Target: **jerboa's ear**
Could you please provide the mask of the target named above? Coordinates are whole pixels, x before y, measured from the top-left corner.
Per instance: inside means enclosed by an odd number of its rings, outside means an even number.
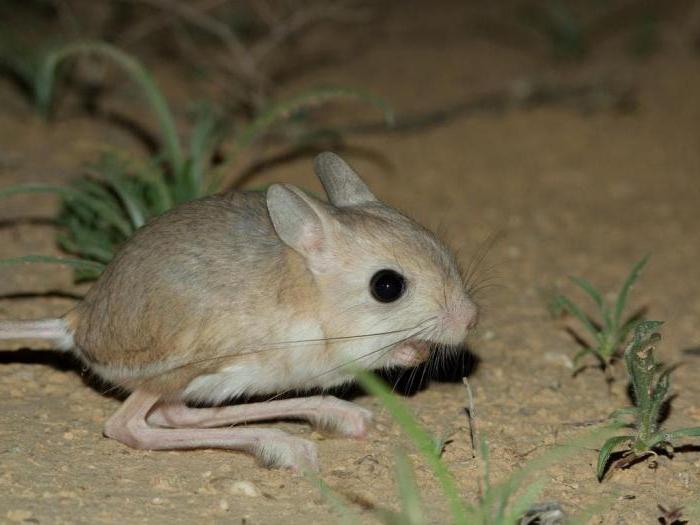
[[[338,207],[358,205],[378,201],[367,186],[347,163],[337,155],[331,152],[324,152],[317,156],[314,163],[315,172],[323,186],[331,203]]]
[[[286,184],[272,184],[266,192],[267,208],[275,230],[277,234],[284,243],[308,259],[323,252],[328,243],[327,228],[331,218],[324,208],[328,205],[313,198],[294,186]]]

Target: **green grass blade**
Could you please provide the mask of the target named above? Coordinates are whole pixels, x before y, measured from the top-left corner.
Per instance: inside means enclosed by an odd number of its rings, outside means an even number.
[[[115,155],[108,154],[103,156],[99,162],[95,165],[94,169],[96,176],[107,185],[118,198],[121,205],[128,215],[134,229],[137,229],[145,224],[149,214],[145,204],[141,196],[143,192],[143,186],[147,185],[148,181],[138,178],[137,176],[131,177],[127,175],[128,168],[126,164],[118,159]]]
[[[178,172],[183,169],[184,159],[174,119],[167,103],[149,72],[139,61],[115,47],[103,42],[88,41],[69,44],[61,47],[48,54],[37,74],[35,82],[35,98],[37,105],[42,113],[47,117],[50,110],[57,69],[63,61],[75,55],[88,54],[96,54],[109,58],[123,69],[139,87],[144,95],[158,122],[167,158],[171,164],[174,171]]]
[[[69,266],[76,268],[94,271],[102,272],[106,266],[97,262],[84,259],[77,259],[40,255],[27,255],[18,257],[10,258],[0,259],[0,265],[10,265],[28,263],[51,264],[55,264]]]
[[[143,203],[139,195],[134,191],[133,186],[129,184],[124,175],[111,172],[107,172],[103,174],[107,180],[109,185],[118,196],[133,226],[134,230],[138,229],[146,223],[148,212]]]
[[[114,187],[107,182],[100,180],[95,180],[89,177],[79,177],[71,182],[70,187],[92,197],[94,201],[98,202],[106,208],[111,208],[111,215],[123,217],[130,225],[131,230],[135,229],[133,221],[129,222],[129,216],[119,198],[119,194]],[[86,214],[81,214],[83,220],[87,220]],[[74,211],[79,212],[74,206]]]
[[[602,295],[587,279],[579,277],[571,276],[570,275],[569,279],[580,288],[589,295],[598,306],[602,309],[605,304],[604,299]]]
[[[534,476],[539,478],[544,470],[552,465],[593,446],[601,440],[609,437],[620,429],[621,425],[607,425],[584,433],[565,444],[554,447],[526,464],[523,468],[515,471],[502,483],[492,486],[488,480],[482,481],[483,495],[474,508],[469,507],[468,524],[491,525],[497,523],[517,523],[517,521],[506,521],[513,514],[516,506],[521,507],[532,495],[528,493],[528,484],[522,495],[512,502],[509,509],[508,504],[514,496],[526,483],[529,478]],[[488,457],[488,451],[482,451],[481,457],[486,458],[483,471],[487,473]],[[498,515],[502,516],[502,521],[495,521]],[[482,440],[482,450],[486,441]],[[509,511],[504,514],[503,508]],[[524,510],[518,513],[519,518]],[[536,487],[530,490],[535,491]]]
[[[73,200],[82,204],[100,216],[114,226],[124,235],[128,237],[133,232],[133,228],[127,220],[108,205],[100,200],[74,188],[47,184],[24,184],[1,189],[0,192],[0,198],[16,194],[29,193],[53,193],[59,195],[68,200]]]
[[[582,323],[587,330],[594,336],[598,342],[600,339],[600,333],[593,324],[586,314],[574,303],[566,297],[562,295],[559,295],[557,300],[561,307],[563,309],[567,311]]]
[[[196,191],[195,198],[209,193],[210,185],[207,179],[206,174],[212,152],[223,139],[227,130],[224,121],[215,112],[212,108],[207,105],[201,104],[197,111],[193,130],[189,138],[189,169],[187,174],[191,180],[190,184]]]
[[[587,279],[579,277],[571,276],[568,278],[589,296],[595,303],[598,306],[606,331],[610,329],[612,324],[612,320],[608,306],[605,302],[604,298],[600,291],[595,288]]]
[[[622,418],[629,417],[636,417],[638,413],[638,407],[626,407],[624,408],[616,409],[607,417],[615,423],[624,424]]]
[[[238,149],[246,148],[265,134],[275,125],[281,121],[285,120],[300,110],[315,107],[336,99],[355,99],[375,107],[381,110],[388,125],[392,125],[394,121],[393,111],[383,99],[365,91],[341,87],[323,87],[310,90],[272,105],[251,122],[237,138],[236,145]]]
[[[145,166],[137,172],[136,176],[146,182],[145,189],[145,197],[149,203],[149,207],[151,211],[151,216],[157,216],[172,208],[175,204],[170,188],[160,167],[156,165]]]
[[[626,435],[628,436],[614,436],[608,439],[601,448],[599,454],[596,471],[598,480],[601,482],[604,476],[609,458],[615,448],[624,443],[631,441],[633,437]]]
[[[653,388],[650,401],[650,414],[649,418],[651,424],[650,431],[655,432],[658,427],[658,422],[660,413],[670,387],[670,375],[673,370],[673,367],[668,367],[659,376]]]
[[[615,304],[613,319],[615,326],[620,326],[622,315],[626,305],[629,292],[632,286],[638,279],[642,270],[645,266],[650,258],[650,254],[648,254],[635,264],[623,284]]]
[[[407,456],[403,451],[398,450],[396,453],[396,476],[403,519],[401,522],[407,525],[420,525],[426,523],[423,512],[420,494],[411,462]]]
[[[465,516],[465,508],[462,502],[453,477],[442,461],[434,452],[433,438],[416,420],[404,403],[399,400],[383,382],[370,372],[359,370],[356,373],[358,380],[364,389],[373,395],[379,398],[394,419],[409,437],[431,468],[441,486],[450,506],[454,525],[468,525]]]
[[[72,254],[76,254],[88,259],[101,263],[108,264],[114,256],[114,252],[109,248],[102,245],[103,243],[88,242],[82,241],[78,243],[71,237],[64,235],[58,235],[57,240],[60,247],[65,251]]]
[[[700,437],[700,427],[689,427],[675,430],[670,432],[666,432],[665,435],[666,440],[672,441],[672,440],[684,437]]]
[[[520,495],[514,500],[508,513],[503,523],[517,523],[528,510],[534,505],[537,499],[544,489],[545,483],[543,479],[538,479],[528,485]],[[516,487],[508,487],[507,490],[513,491],[504,495],[504,499],[507,501],[511,499]]]

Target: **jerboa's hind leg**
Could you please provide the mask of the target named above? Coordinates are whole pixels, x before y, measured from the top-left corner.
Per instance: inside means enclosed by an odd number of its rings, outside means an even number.
[[[217,448],[243,451],[255,455],[264,465],[276,467],[287,467],[297,470],[307,468],[316,470],[318,466],[317,455],[315,444],[307,440],[291,436],[280,430],[248,427],[210,428],[161,428],[150,425],[146,419],[159,401],[159,396],[137,389],[127,399],[115,414],[107,421],[104,432],[106,436],[137,449],[164,450],[206,448]]]
[[[152,425],[167,428],[203,428],[218,427],[276,419],[299,419],[308,421],[315,426],[327,431],[347,437],[366,437],[371,422],[373,418],[370,411],[353,403],[339,399],[333,396],[314,396],[310,397],[275,400],[210,408],[192,408],[182,403],[160,403],[148,414],[147,421]]]

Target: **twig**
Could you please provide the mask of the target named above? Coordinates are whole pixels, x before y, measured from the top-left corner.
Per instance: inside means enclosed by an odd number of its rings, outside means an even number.
[[[164,11],[161,16],[155,17],[148,17],[138,22],[128,29],[120,38],[122,45],[132,45],[139,40],[174,23],[180,16],[176,13]],[[226,3],[229,0],[210,0],[197,5],[192,5],[192,7],[197,9],[204,13],[215,9]]]
[[[357,18],[357,14],[351,13],[351,9],[342,2],[332,3],[306,6],[304,9],[294,11],[290,16],[280,19],[270,26],[270,32],[268,37],[252,48],[251,53],[260,64],[264,61],[281,45],[311,25],[327,20],[336,20]]]
[[[177,15],[191,24],[219,39],[228,50],[242,73],[248,77],[256,80],[260,77],[254,57],[230,27],[215,17],[208,14],[199,9],[198,6],[193,6],[188,3],[175,0],[124,0],[148,5]]]
[[[478,439],[476,424],[476,415],[473,395],[467,377],[463,377],[462,380],[466,388],[468,401],[468,405],[465,410],[469,427],[473,458],[476,458],[477,454],[477,447]]]

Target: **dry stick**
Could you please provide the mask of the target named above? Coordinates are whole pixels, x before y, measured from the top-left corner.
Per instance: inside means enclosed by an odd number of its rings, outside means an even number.
[[[150,17],[135,24],[124,33],[120,38],[121,45],[132,45],[137,41],[155,32],[168,26],[181,17],[177,13],[167,12],[164,11],[161,17]],[[192,6],[204,13],[217,8],[229,1],[227,0],[211,0]]]
[[[120,0],[122,1],[146,5],[163,10],[164,15],[174,15],[184,22],[200,29],[220,41],[224,48],[227,57],[223,60],[217,60],[219,68],[228,74],[237,78],[238,82],[243,84],[253,106],[258,109],[263,103],[264,95],[268,89],[269,80],[261,70],[255,57],[247,46],[243,43],[234,30],[215,16],[208,12],[219,5],[219,0],[196,4],[182,0]]]
[[[229,51],[234,60],[244,74],[250,78],[258,79],[260,75],[253,56],[230,27],[213,16],[203,12],[188,2],[182,2],[178,0],[126,0],[135,3],[139,3],[147,5],[176,14],[193,25],[219,39]]]
[[[472,392],[467,377],[463,377],[462,380],[466,388],[468,401],[468,405],[465,410],[469,427],[473,458],[477,458],[477,437],[478,439],[476,424],[476,418],[474,400]]]
[[[252,47],[251,53],[259,63],[263,62],[278,48],[285,42],[311,25],[327,20],[355,20],[359,18],[345,2],[333,2],[333,3],[314,5],[309,6],[304,9],[293,12],[289,17],[280,19],[274,24],[270,24],[270,34],[267,39]]]
[[[396,132],[410,132],[448,123],[457,119],[485,113],[501,113],[511,109],[548,107],[575,101],[581,106],[591,102],[593,111],[608,108],[621,112],[631,110],[637,102],[635,91],[623,85],[603,82],[567,85],[554,83],[550,84],[542,83],[534,84],[528,92],[515,94],[513,89],[500,89],[469,99],[465,99],[437,109],[409,114],[398,115],[389,131]],[[387,133],[386,121],[367,121],[345,126],[337,126],[333,128],[342,133]],[[606,96],[597,106],[592,103],[598,103],[597,96],[602,91]]]

